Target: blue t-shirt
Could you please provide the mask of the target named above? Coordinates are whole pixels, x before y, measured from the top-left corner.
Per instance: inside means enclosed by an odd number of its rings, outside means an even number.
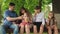
[[[12,21],[9,21],[5,18],[8,17],[14,18],[18,16],[17,15],[15,11],[13,11],[7,10],[4,14],[4,23],[2,24],[10,26],[12,23]]]

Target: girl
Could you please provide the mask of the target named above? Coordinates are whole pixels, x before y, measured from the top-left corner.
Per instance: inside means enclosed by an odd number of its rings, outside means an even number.
[[[34,10],[35,12],[33,16],[33,23],[34,25],[33,24],[34,34],[37,34],[37,28],[39,30],[38,32],[39,32],[39,34],[42,34],[43,33],[44,24],[45,24],[44,13],[40,11],[40,6],[36,6],[35,10]],[[39,29],[40,29],[40,30]]]
[[[20,30],[21,34],[23,34],[24,30],[24,26],[25,26],[26,34],[30,34],[30,31],[29,24],[31,21],[31,15],[23,6],[20,11],[20,16],[22,16],[23,20],[22,18],[22,23],[20,24],[21,28]]]
[[[58,34],[57,25],[56,18],[55,20],[54,13],[52,12],[50,12],[48,16],[48,18],[46,22],[47,22],[47,24],[48,34],[52,34],[52,30],[51,32],[52,28],[54,30],[54,34]]]

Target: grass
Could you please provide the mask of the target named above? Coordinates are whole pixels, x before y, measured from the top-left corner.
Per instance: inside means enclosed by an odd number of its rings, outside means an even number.
[[[42,34],[46,34],[48,33],[44,33]],[[29,33],[32,34],[34,33]],[[25,34],[26,34],[26,33],[25,32]]]
[[[42,34],[46,34],[48,33],[44,33]],[[34,33],[29,33],[32,34]],[[25,32],[24,34],[26,34]],[[8,34],[8,33],[7,32],[7,34]]]

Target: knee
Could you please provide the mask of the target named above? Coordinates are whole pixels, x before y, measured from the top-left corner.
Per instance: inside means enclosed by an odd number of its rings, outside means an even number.
[[[24,28],[24,25],[21,25],[21,28]]]
[[[43,30],[43,27],[40,27],[40,30]]]
[[[18,30],[18,26],[16,24],[14,29],[17,30]]]
[[[40,30],[43,30],[44,26],[45,25],[41,25],[40,28]]]
[[[38,27],[34,26],[33,25],[34,29],[35,29]]]
[[[40,29],[43,29],[45,27],[42,25],[41,24]]]
[[[47,28],[47,29],[51,29],[49,25]]]
[[[25,28],[29,28],[29,25],[25,25]]]
[[[54,30],[57,30],[58,29],[57,26],[54,26]]]

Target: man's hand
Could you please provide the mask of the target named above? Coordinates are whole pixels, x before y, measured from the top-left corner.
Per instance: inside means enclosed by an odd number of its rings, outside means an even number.
[[[22,19],[22,16],[18,16],[20,17],[17,17],[17,19]]]
[[[22,16],[20,16],[15,18],[7,17],[5,18],[9,21],[14,21],[20,19],[22,19]]]

